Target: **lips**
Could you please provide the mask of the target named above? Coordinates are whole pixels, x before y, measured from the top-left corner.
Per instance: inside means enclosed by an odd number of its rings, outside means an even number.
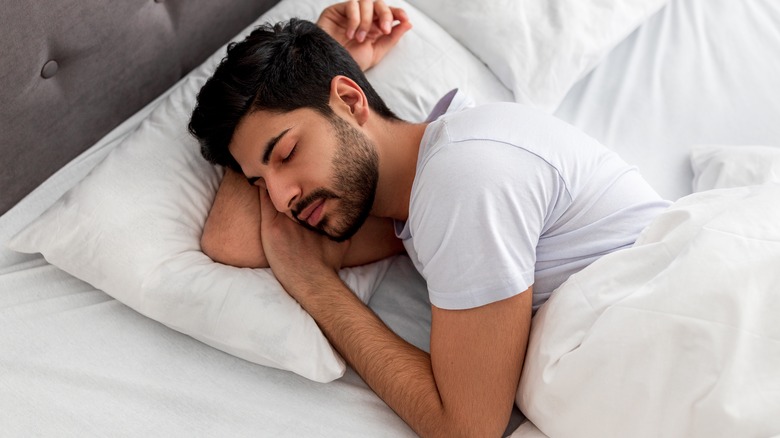
[[[324,205],[325,199],[320,199],[313,202],[302,211],[298,218],[300,221],[307,222],[313,226],[316,224],[320,217],[322,212],[322,208]]]
[[[312,212],[308,217],[307,221],[312,227],[316,226],[319,221],[323,211],[324,207],[325,200],[322,200],[316,208]]]

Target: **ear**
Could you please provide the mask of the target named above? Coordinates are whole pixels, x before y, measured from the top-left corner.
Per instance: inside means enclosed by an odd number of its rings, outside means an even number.
[[[345,76],[340,75],[333,78],[331,82],[330,95],[330,107],[337,113],[344,117],[354,119],[357,124],[361,126],[368,120],[370,113],[370,108],[366,97],[362,89],[351,79]]]

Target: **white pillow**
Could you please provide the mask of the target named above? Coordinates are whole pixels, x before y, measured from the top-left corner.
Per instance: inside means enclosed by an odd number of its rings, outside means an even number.
[[[231,354],[259,364],[289,370],[316,381],[326,382],[342,376],[346,367],[308,314],[283,290],[268,269],[240,269],[213,262],[200,251],[199,240],[206,217],[223,172],[201,158],[197,142],[185,129],[199,89],[224,55],[224,46],[178,85],[141,125],[85,178],[10,242],[11,249],[23,252],[41,252],[50,263],[104,291],[139,312],[166,325]],[[371,75],[390,107],[409,119],[421,120],[443,92],[460,85],[482,100],[499,99],[512,96],[480,62],[422,14],[409,10],[415,27]],[[314,20],[329,1],[315,0],[284,0],[255,23],[299,17]],[[390,263],[386,262],[342,271],[342,276],[365,303]],[[255,25],[242,32],[240,39]]]
[[[442,96],[457,87],[477,104],[500,101],[513,101],[512,93],[481,61],[449,35],[436,23],[410,5],[401,1],[390,1],[386,3],[404,8],[408,15],[413,27],[401,40],[396,48],[390,52],[382,62],[367,72],[367,77],[375,89],[397,115],[405,120],[416,121],[423,121]]]
[[[697,145],[692,148],[691,157],[691,162],[694,174],[693,187],[694,192],[720,188],[729,188],[742,186],[763,184],[769,182],[780,183],[780,148],[768,146],[705,145]]]
[[[433,18],[461,43],[484,61],[506,86],[513,90],[517,102],[531,104],[552,114],[573,84],[586,75],[614,47],[652,14],[660,9],[669,0],[514,0],[492,1],[454,0],[410,0],[408,1]]]

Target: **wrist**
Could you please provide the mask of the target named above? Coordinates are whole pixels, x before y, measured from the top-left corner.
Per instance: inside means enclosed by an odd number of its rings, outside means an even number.
[[[343,284],[337,271],[326,267],[320,269],[314,269],[308,268],[299,272],[300,275],[290,279],[282,284],[286,291],[300,302],[313,294],[316,294],[324,288]]]

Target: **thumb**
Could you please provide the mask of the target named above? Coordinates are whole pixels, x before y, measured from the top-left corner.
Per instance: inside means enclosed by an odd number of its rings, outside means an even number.
[[[378,38],[374,46],[375,53],[374,57],[376,61],[383,58],[399,41],[406,32],[412,28],[411,22],[405,21],[393,27],[391,33]]]

